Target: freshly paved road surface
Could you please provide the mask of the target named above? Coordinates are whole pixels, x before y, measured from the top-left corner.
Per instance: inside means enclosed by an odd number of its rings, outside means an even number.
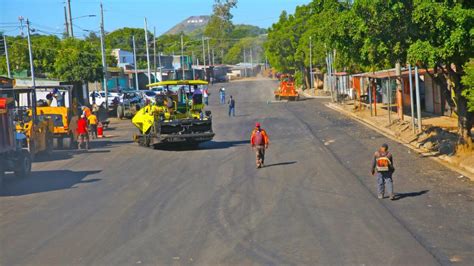
[[[30,178],[18,180],[10,176],[6,181],[0,195],[0,265],[153,265],[186,264],[216,265],[257,264],[310,264],[337,265],[344,264],[399,265],[474,264],[474,185],[429,159],[420,157],[402,146],[324,106],[325,100],[308,100],[286,103],[271,103],[275,81],[254,80],[225,84],[228,93],[236,97],[237,117],[227,118],[227,107],[217,105],[217,86],[213,88],[211,99],[216,139],[193,150],[179,149],[155,150],[139,147],[130,141],[135,130],[128,120],[113,121],[113,130],[105,132],[115,137],[95,141],[88,153],[60,151],[34,164],[34,173]],[[384,142],[389,143],[397,168],[394,179],[399,200],[393,201],[376,199],[374,178],[368,174],[371,156],[377,147]],[[254,154],[248,146],[249,133],[257,120],[270,134],[271,144],[267,154],[266,168],[255,170]]]

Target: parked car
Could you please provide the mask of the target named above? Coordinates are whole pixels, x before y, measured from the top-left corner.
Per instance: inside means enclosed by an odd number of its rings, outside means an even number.
[[[101,91],[100,92],[94,91],[90,93],[89,98],[90,103],[93,103],[95,97],[95,103],[105,109],[105,102],[106,96],[105,92]],[[120,99],[119,96],[109,92],[107,96],[108,96],[108,102],[109,110],[113,110],[116,106]]]
[[[149,89],[159,95],[164,94],[165,94],[166,91],[164,87],[162,86],[156,86],[158,87],[153,87]]]
[[[141,91],[143,99],[146,101],[148,100],[149,101],[153,103],[155,102],[155,98],[157,94],[157,92],[150,90],[144,90],[146,91]]]
[[[122,103],[126,102],[134,104],[135,103],[143,104],[144,100],[143,99],[140,95],[138,91],[123,91],[123,92],[119,97],[120,103]]]

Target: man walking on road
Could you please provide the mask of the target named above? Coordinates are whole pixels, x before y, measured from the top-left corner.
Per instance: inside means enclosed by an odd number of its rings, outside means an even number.
[[[228,102],[229,110],[229,118],[231,115],[235,117],[235,101],[231,95],[230,98]]]
[[[383,144],[379,149],[379,151],[375,152],[372,163],[371,171],[372,175],[376,175],[377,181],[377,190],[379,199],[384,199],[385,187],[388,193],[391,200],[395,200],[395,195],[393,191],[393,183],[392,176],[395,169],[394,167],[392,154],[388,150],[388,144]]]
[[[265,151],[268,147],[269,143],[269,139],[267,134],[265,130],[261,128],[261,124],[257,122],[251,136],[251,146],[256,152],[256,165],[257,169],[260,168],[264,167]]]
[[[220,97],[220,104],[225,104],[225,88],[221,88],[219,91]]]

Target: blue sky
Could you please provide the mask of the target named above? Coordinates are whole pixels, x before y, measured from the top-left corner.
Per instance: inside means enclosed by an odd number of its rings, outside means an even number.
[[[211,15],[213,0],[103,0],[106,32],[123,27],[144,27],[144,17],[147,17],[149,29],[152,32],[155,25],[157,35],[162,33],[191,15]],[[64,30],[64,6],[65,0],[0,0],[0,30],[9,35],[19,35],[19,27],[18,16],[29,18],[33,27],[39,29],[41,33],[48,33],[61,34]],[[266,28],[276,21],[283,10],[293,13],[296,6],[310,2],[310,0],[239,0],[237,8],[233,10],[234,18],[234,23],[240,23],[251,24]],[[96,15],[96,17],[77,18],[73,22],[75,36],[82,36],[86,33],[80,29],[99,30],[99,0],[71,0],[72,18],[88,15]]]

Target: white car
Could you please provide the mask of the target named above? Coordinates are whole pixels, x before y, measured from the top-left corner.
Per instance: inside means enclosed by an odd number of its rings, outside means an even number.
[[[90,103],[94,103],[94,97],[95,99],[95,103],[99,106],[105,109],[105,92],[101,91],[94,91],[90,93],[89,98]],[[112,109],[117,103],[117,99],[118,97],[113,95],[112,93],[108,93],[108,101],[109,109]]]
[[[147,101],[147,100],[153,103],[155,102],[155,98],[157,94],[155,91],[149,90],[145,90],[147,91],[142,91],[142,96],[145,101]]]

